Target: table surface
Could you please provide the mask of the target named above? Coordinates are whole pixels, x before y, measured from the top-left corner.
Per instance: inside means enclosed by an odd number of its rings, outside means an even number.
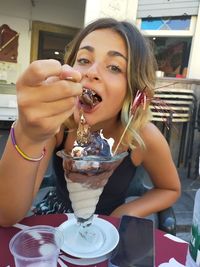
[[[156,229],[155,234],[155,267],[162,266],[178,266],[178,262],[179,263],[184,265],[185,263],[186,256],[188,245],[188,243],[174,236],[165,233],[161,231]],[[13,235],[21,230],[15,227],[10,227],[6,228],[0,227],[0,267],[13,267],[15,266],[13,258],[9,250],[9,242]],[[41,224],[46,225],[50,225],[56,227],[68,219],[67,214],[52,214],[50,215],[34,216],[28,217],[21,221],[20,223],[28,226],[32,226]],[[105,216],[98,216],[108,221],[118,228],[119,224],[119,219],[111,217]],[[107,261],[98,264],[87,265],[93,267],[107,267],[108,265]],[[67,267],[76,267],[78,266],[65,262]],[[175,261],[176,265],[166,264]]]

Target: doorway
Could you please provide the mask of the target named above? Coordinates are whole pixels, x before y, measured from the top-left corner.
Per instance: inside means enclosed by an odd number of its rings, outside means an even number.
[[[38,59],[55,59],[59,60],[63,65],[63,60],[66,46],[74,37],[78,31],[80,29],[60,25],[56,25],[54,24],[35,21],[33,21],[32,26],[31,49],[31,57],[30,55],[31,62]]]

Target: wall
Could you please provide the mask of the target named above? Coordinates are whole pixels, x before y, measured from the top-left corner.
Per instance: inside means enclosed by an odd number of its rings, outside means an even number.
[[[86,3],[85,20],[85,24],[87,24],[97,18],[108,17],[112,17],[121,20],[128,20],[134,22],[136,21],[136,17],[137,11],[138,0],[114,0],[116,1],[110,0],[87,0]]]
[[[32,20],[37,20],[52,23],[79,28],[83,26],[84,24],[85,4],[85,0],[39,0],[35,1],[35,7],[32,8]]]
[[[189,64],[188,75],[189,78],[200,79],[200,42],[200,5],[199,8],[196,25],[194,34],[192,44],[191,50],[192,52],[190,58]]]
[[[0,4],[1,6],[0,11],[0,15],[6,15],[10,17],[22,18],[28,20],[36,20],[58,24],[76,27],[80,27],[83,25],[85,9],[85,1],[83,0],[31,0],[9,0],[3,1],[5,0],[0,0]]]
[[[28,65],[30,61],[30,53],[31,31],[31,22],[34,20],[62,25],[66,26],[70,26],[79,28],[83,26],[84,24],[85,4],[85,0],[31,0],[14,0],[16,1],[8,0],[0,0],[0,25],[4,24],[8,24],[9,27],[16,31],[20,33],[19,39],[18,58],[18,64],[12,64],[12,72],[8,73],[8,82],[15,82],[18,76]],[[0,71],[2,71],[2,66],[2,62],[0,62]],[[7,64],[3,68],[6,68]],[[32,6],[31,1],[33,4]]]
[[[13,82],[14,83],[21,72],[27,67],[29,63],[30,53],[30,38],[31,34],[30,31],[29,22],[28,20],[24,18],[8,16],[0,14],[0,25],[5,24],[9,25],[9,27],[16,31],[20,33],[18,47],[18,63],[4,63],[0,61],[0,71],[1,73],[4,69],[7,74],[7,77],[6,77],[9,83]]]

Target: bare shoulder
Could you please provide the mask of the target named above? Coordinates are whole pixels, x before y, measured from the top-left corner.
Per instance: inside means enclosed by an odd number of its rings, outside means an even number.
[[[145,144],[145,148],[143,148],[139,146],[132,152],[132,159],[135,165],[139,165],[143,163],[145,162],[143,161],[149,161],[149,160],[154,158],[154,160],[159,158],[162,157],[167,154],[169,155],[170,154],[170,150],[167,142],[165,138],[157,127],[152,123],[148,123],[140,132],[140,135],[143,140]]]
[[[154,147],[155,146],[159,146],[163,143],[165,145],[167,145],[166,139],[160,131],[153,123],[149,122],[141,131],[140,133],[143,140],[148,150]]]

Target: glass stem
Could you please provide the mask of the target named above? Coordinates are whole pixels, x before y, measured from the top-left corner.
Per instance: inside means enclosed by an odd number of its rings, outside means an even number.
[[[92,223],[93,217],[93,215],[90,216],[90,217],[86,219],[77,217],[77,222],[79,226],[79,234],[80,234],[82,238],[90,240],[89,239],[91,238],[91,234],[89,230]]]

